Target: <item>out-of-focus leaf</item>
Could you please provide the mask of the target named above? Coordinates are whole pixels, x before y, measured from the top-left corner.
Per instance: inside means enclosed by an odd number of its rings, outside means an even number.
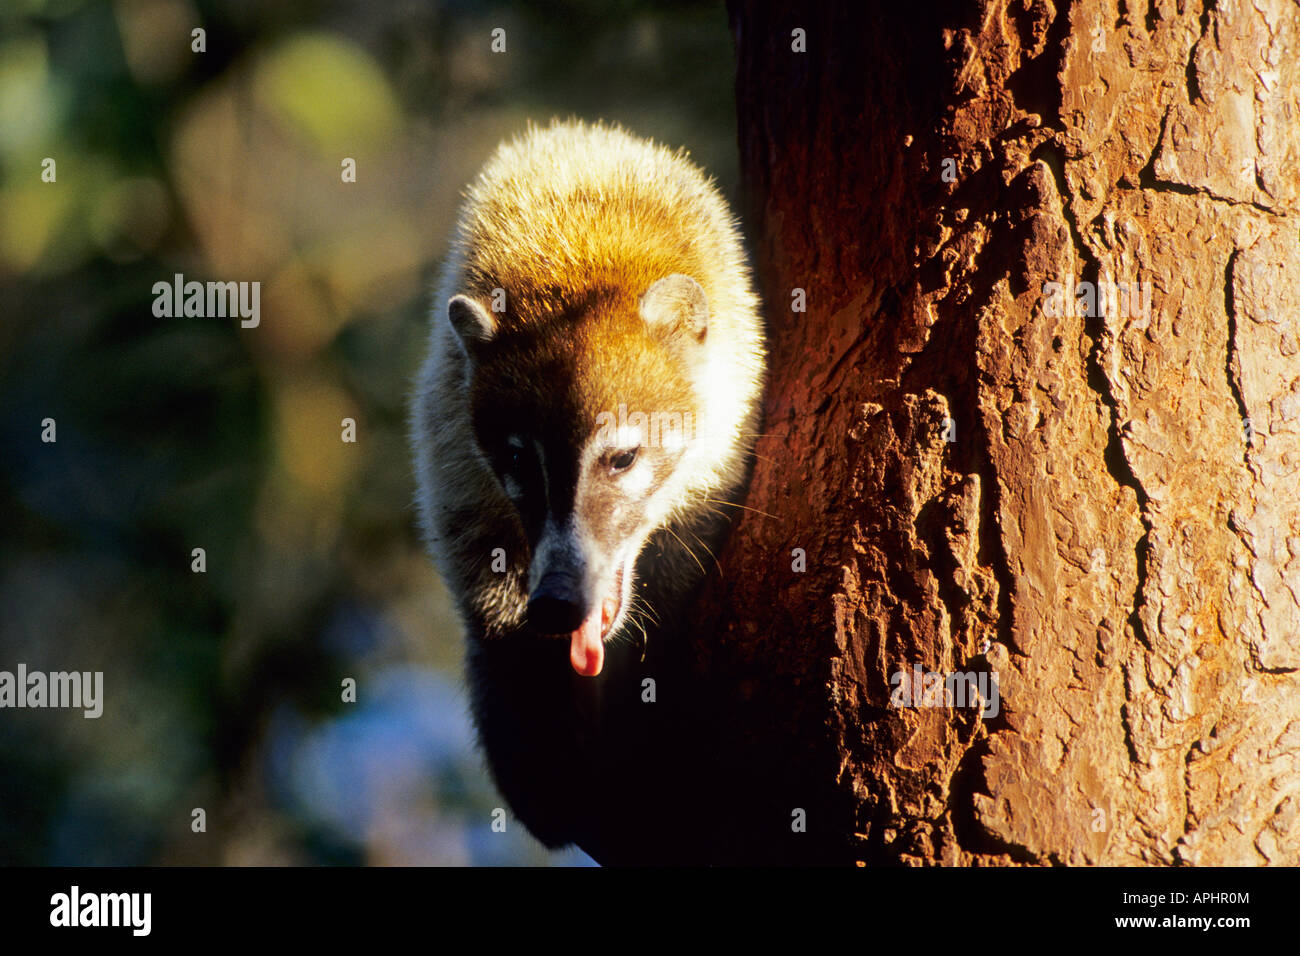
[[[352,155],[379,147],[392,135],[400,123],[400,111],[382,72],[365,52],[343,39],[326,34],[296,36],[269,54],[256,69],[254,88],[259,101],[280,120],[316,145],[322,154]]]

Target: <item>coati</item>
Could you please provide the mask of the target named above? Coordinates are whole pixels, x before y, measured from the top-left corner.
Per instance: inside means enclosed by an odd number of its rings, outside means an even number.
[[[732,505],[744,490],[758,420],[766,354],[760,312],[736,223],[715,186],[686,156],[608,125],[571,121],[533,128],[498,148],[466,193],[435,297],[428,350],[413,395],[410,424],[422,535],[467,627],[467,680],[473,717],[492,775],[517,817],[550,848],[576,842],[603,862],[620,859],[606,830],[615,803],[626,813],[630,778],[652,772],[645,743],[655,706],[644,701],[645,650],[681,648],[680,615],[725,535]]]

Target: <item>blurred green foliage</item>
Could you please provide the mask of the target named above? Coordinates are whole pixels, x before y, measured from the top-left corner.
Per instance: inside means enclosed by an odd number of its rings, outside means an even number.
[[[461,686],[459,626],[415,536],[404,427],[406,391],[423,347],[428,288],[464,185],[502,137],[555,115],[605,119],[692,151],[729,192],[735,184],[731,41],[719,3],[365,3],[21,0],[0,10],[0,515],[0,669],[104,671],[105,713],[95,721],[64,710],[0,710],[0,863],[501,863],[581,860],[580,853],[550,857],[513,822],[505,836],[490,831],[496,796],[473,749]],[[151,286],[179,272],[188,279],[261,282],[261,325],[245,330],[233,319],[154,317]],[[358,680],[358,703],[341,702],[342,678]],[[506,29],[507,53],[489,51],[493,28]],[[342,419],[356,420],[357,443],[341,442]],[[192,549],[206,549],[206,573],[191,572]],[[343,158],[356,160],[357,182],[342,182]],[[56,421],[57,443],[40,441],[44,419]],[[193,809],[205,809],[206,833],[192,832]]]

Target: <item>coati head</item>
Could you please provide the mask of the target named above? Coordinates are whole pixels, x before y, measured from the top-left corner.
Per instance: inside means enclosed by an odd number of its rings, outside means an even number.
[[[650,283],[640,297],[593,293],[581,304],[528,320],[513,312],[490,313],[477,298],[459,294],[449,301],[448,317],[469,358],[469,413],[476,445],[518,513],[529,547],[527,627],[538,635],[562,635],[569,640],[571,665],[580,674],[593,677],[603,669],[604,643],[628,623],[634,612],[635,563],[650,535],[667,522],[685,494],[697,419],[709,315],[704,289],[690,276],[673,274]]]

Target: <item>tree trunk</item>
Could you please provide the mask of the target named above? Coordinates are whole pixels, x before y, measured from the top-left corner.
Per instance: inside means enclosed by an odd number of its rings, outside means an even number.
[[[1292,0],[1049,3],[1044,0],[924,5],[828,3],[794,13],[768,0],[732,3],[746,222],[770,322],[770,377],[764,433],[748,502],[702,601],[694,658],[696,751],[682,759],[711,859],[889,863],[1248,864],[1300,863],[1300,480],[1300,7]],[[981,678],[989,707],[922,706],[929,673]]]

